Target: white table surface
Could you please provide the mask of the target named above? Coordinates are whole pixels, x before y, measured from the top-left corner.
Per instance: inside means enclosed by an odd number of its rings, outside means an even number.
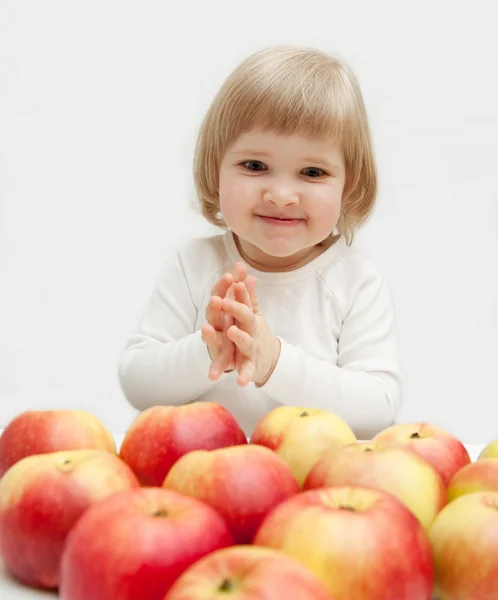
[[[44,591],[30,588],[18,582],[11,577],[0,560],[0,600],[30,600],[43,599],[47,600],[58,597],[57,592]],[[475,461],[486,444],[465,444],[472,460]],[[118,450],[123,438],[123,434],[114,434]]]

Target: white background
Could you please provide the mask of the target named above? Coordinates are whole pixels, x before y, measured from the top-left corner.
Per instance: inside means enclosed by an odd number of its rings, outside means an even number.
[[[379,167],[380,187],[377,211],[354,242],[382,268],[390,283],[396,304],[405,387],[402,421],[426,420],[447,428],[466,442],[483,442],[498,437],[498,422],[494,415],[498,398],[498,68],[497,4],[495,0],[453,1],[347,0],[236,2],[68,0],[0,0],[0,428],[21,411],[32,408],[68,407],[89,409],[115,431],[128,427],[136,413],[123,398],[117,378],[117,361],[125,341],[137,321],[164,260],[181,239],[214,231],[196,212],[191,170],[195,136],[203,115],[223,79],[244,57],[264,46],[285,43],[314,46],[345,58],[357,72],[369,111]]]

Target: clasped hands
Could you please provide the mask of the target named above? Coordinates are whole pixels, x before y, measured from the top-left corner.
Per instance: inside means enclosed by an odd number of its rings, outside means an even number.
[[[232,273],[225,273],[214,285],[211,292],[211,297],[206,309],[206,322],[201,331],[203,340],[206,344],[212,361],[208,375],[210,380],[218,380],[224,372],[236,370],[238,374],[237,382],[242,388],[252,381],[259,387],[263,386],[271,375],[277,363],[280,352],[280,340],[273,335],[267,323],[261,314],[256,291],[256,279],[248,275],[245,263],[237,262]]]

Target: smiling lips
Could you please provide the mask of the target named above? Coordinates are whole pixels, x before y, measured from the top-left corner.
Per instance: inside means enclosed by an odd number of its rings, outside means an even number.
[[[266,223],[276,226],[294,226],[300,223],[304,219],[299,219],[291,218],[293,219],[282,217],[273,217],[261,215],[256,215],[260,218]]]

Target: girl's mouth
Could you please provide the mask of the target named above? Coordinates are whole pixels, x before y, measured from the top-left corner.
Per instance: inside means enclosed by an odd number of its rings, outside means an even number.
[[[295,226],[301,223],[302,219],[290,219],[273,217],[261,216],[259,217],[266,223],[275,226]]]

